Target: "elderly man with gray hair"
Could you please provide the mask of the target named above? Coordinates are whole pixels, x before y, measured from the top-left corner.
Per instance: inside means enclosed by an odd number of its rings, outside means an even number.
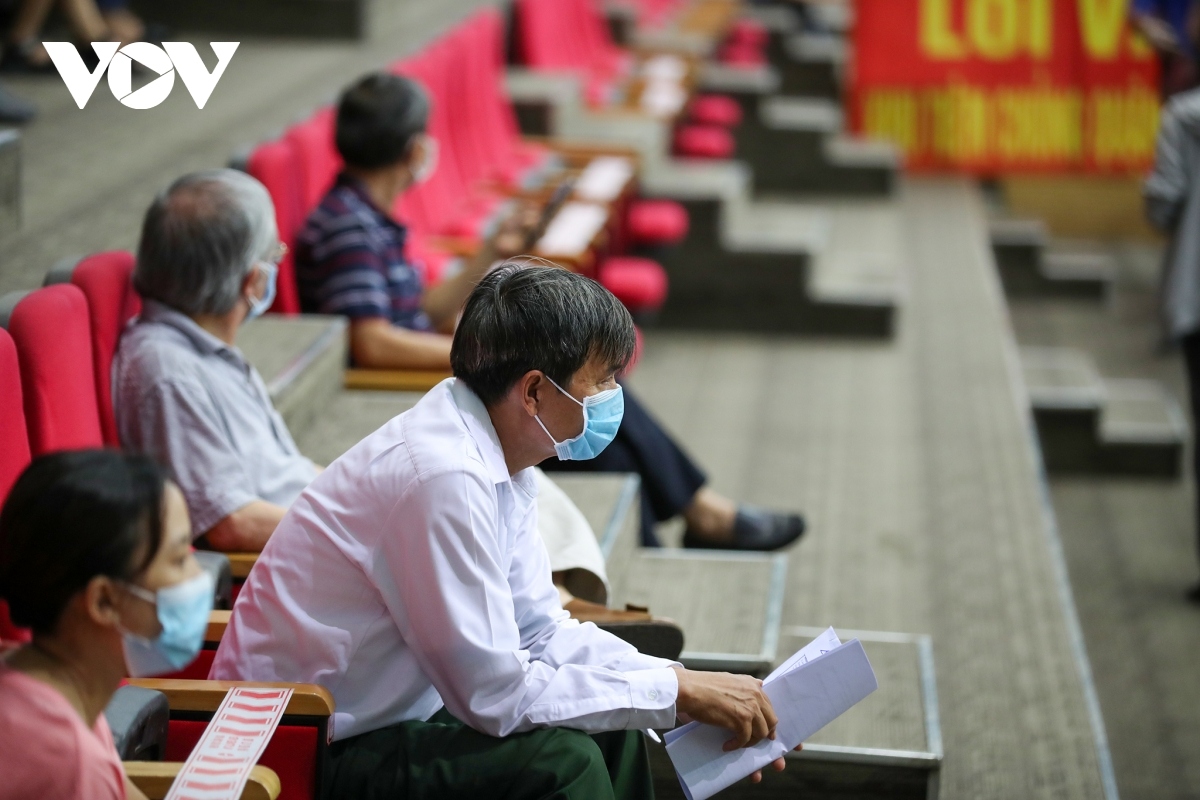
[[[141,317],[123,334],[114,363],[114,401],[120,441],[128,449],[149,454],[172,470],[186,498],[196,536],[205,536],[210,547],[221,550],[260,551],[293,500],[321,469],[301,455],[280,415],[275,411],[262,378],[233,344],[240,326],[267,310],[274,298],[277,263],[285,251],[277,235],[273,205],[265,188],[256,179],[232,169],[200,171],[178,179],[154,200],[145,216],[133,280],[145,303]]]

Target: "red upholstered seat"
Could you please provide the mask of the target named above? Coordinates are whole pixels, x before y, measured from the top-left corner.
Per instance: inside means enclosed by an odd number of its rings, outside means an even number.
[[[35,456],[59,450],[99,447],[103,444],[93,367],[90,317],[86,298],[79,288],[70,284],[58,284],[37,290],[20,301],[13,310],[7,327],[18,353],[25,413],[31,453]]]
[[[3,445],[0,449],[0,505],[3,501],[16,479],[29,463],[30,455],[23,404],[18,358],[14,343],[7,331],[0,329],[0,441]],[[31,638],[30,632],[14,625],[10,619],[6,602],[0,599],[0,642],[28,642]]]
[[[718,56],[720,62],[728,66],[741,67],[757,67],[766,65],[767,58],[763,50],[759,47],[732,42],[721,47]]]
[[[131,280],[135,262],[133,254],[127,251],[108,251],[85,257],[74,267],[70,282],[81,289],[86,297],[90,318],[93,354],[93,366],[101,428],[105,444],[116,448],[119,444],[112,399],[111,374],[112,363],[120,337],[130,320],[141,312],[141,299],[133,289]]]
[[[0,442],[4,443],[0,450],[0,503],[2,503],[13,483],[30,461],[30,450],[27,433],[19,365],[17,353],[13,340],[6,330],[0,328]]]
[[[664,268],[652,259],[630,256],[620,256],[607,258],[600,265],[597,276],[600,283],[611,292],[633,313],[653,312],[661,308],[667,296],[668,280]]]
[[[726,95],[707,94],[696,97],[692,102],[689,109],[689,119],[696,124],[716,125],[731,128],[740,125],[742,121],[742,108],[735,99]]]
[[[271,769],[279,776],[281,789],[278,800],[315,800],[320,795],[317,782],[322,730],[317,725],[303,724],[302,719],[294,721],[285,715],[257,763]],[[171,719],[168,725],[167,742],[164,761],[185,762],[209,723],[205,720]]]
[[[249,156],[246,166],[247,172],[264,184],[271,196],[275,209],[279,238],[289,246],[289,251],[279,265],[276,298],[270,310],[277,313],[296,314],[301,311],[292,255],[295,235],[303,224],[307,210],[304,206],[304,178],[296,148],[292,141],[287,138],[259,145]]]
[[[632,201],[626,217],[627,234],[634,244],[647,245],[666,245],[678,243],[686,237],[689,227],[689,219],[686,209],[677,201],[652,199]]]
[[[718,126],[684,125],[677,128],[674,139],[674,150],[676,155],[687,158],[706,159],[726,159],[733,156],[735,149],[735,142],[731,133],[725,128]]]
[[[303,226],[305,220],[332,185],[343,164],[335,144],[335,110],[331,107],[323,107],[307,120],[291,127],[284,136],[293,147],[301,178],[299,214],[296,230]]]
[[[741,18],[734,23],[729,32],[728,41],[752,46],[756,48],[762,48],[768,43],[769,31],[763,23],[750,18]]]

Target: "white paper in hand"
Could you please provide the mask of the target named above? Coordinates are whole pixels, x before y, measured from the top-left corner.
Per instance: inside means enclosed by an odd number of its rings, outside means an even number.
[[[754,746],[727,752],[722,748],[732,735],[725,729],[694,722],[666,734],[667,749],[688,800],[705,800],[723,789],[765,767],[794,748],[875,690],[878,684],[861,643],[856,640],[841,644],[831,628],[791,657],[764,681],[764,692],[770,699],[779,721],[775,740],[763,740]]]

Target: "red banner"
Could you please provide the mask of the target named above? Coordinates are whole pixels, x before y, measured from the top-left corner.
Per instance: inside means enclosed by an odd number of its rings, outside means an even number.
[[[920,171],[958,171],[986,174],[1077,171],[1121,173],[1145,171],[1151,164],[1158,121],[1158,61],[1147,43],[1127,25],[1127,0],[857,0],[851,114],[854,130],[896,142],[905,155],[908,168]]]

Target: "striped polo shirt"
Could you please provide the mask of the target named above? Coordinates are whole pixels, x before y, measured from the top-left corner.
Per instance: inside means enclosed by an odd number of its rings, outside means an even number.
[[[432,329],[431,321],[422,308],[424,286],[421,272],[405,255],[406,228],[375,206],[361,182],[343,173],[309,216],[297,238],[295,250],[295,265],[302,310],[307,313],[338,314],[352,319],[387,318],[396,326],[423,331]]]

